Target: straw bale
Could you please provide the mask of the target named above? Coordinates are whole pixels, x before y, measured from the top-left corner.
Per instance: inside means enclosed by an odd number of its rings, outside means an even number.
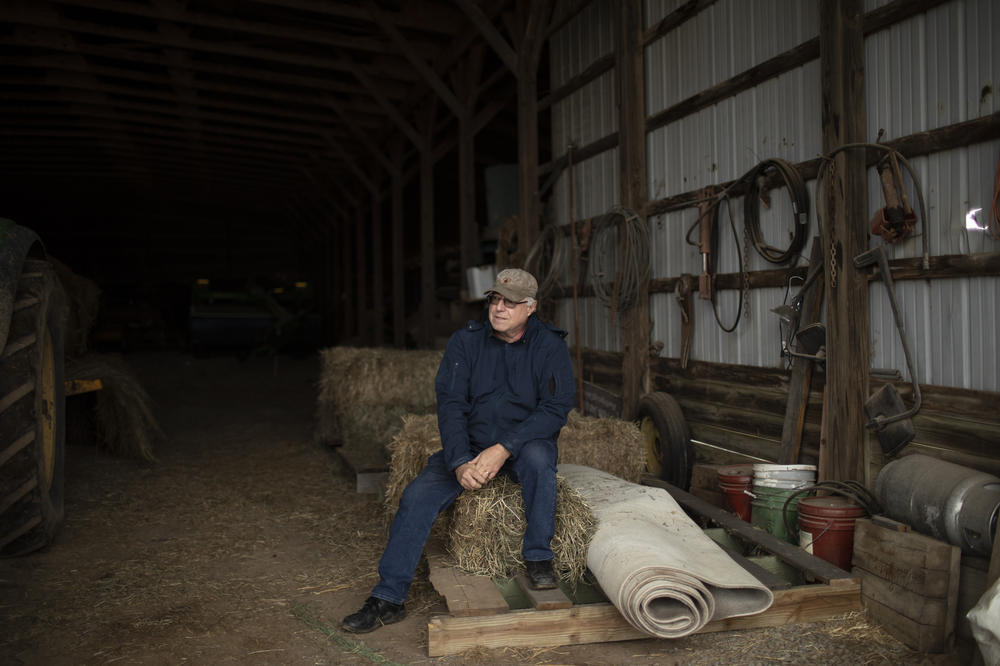
[[[152,410],[152,401],[128,365],[117,355],[91,354],[67,362],[66,379],[100,379],[104,388],[96,392],[95,421],[99,445],[112,454],[152,461],[156,460],[153,453],[155,442],[164,440],[165,436]]]
[[[66,296],[68,311],[65,339],[65,354],[70,357],[83,356],[88,350],[90,333],[96,321],[98,315],[101,290],[95,282],[74,272],[67,266],[50,255],[49,260],[52,264]]]
[[[601,470],[634,483],[639,483],[645,468],[645,446],[640,429],[635,423],[614,418],[583,417],[575,408],[570,413],[566,424],[561,431],[558,439],[559,463],[581,464]]]
[[[391,455],[389,473],[385,489],[385,509],[391,516],[398,507],[399,500],[405,487],[416,477],[426,464],[428,457],[442,448],[435,413],[426,415],[408,415],[403,418],[402,428],[393,438],[389,447]]]
[[[525,568],[521,552],[526,523],[520,485],[505,476],[499,476],[482,489],[464,492],[454,504],[449,536],[448,551],[453,565],[469,573],[494,577],[507,577]],[[556,529],[551,545],[554,555],[553,566],[565,582],[576,583],[583,579],[588,545],[596,529],[596,519],[581,495],[561,477],[557,477]]]
[[[387,445],[402,426],[402,417],[407,414],[426,414],[436,411],[434,380],[443,355],[442,351],[403,350],[380,348],[333,347],[321,351],[321,372],[317,405],[317,435],[320,440],[340,443],[362,450],[379,450]]]

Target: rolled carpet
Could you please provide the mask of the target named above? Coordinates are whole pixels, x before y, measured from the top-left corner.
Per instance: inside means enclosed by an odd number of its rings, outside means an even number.
[[[580,465],[563,464],[558,466],[558,473],[583,496],[597,517],[598,526],[587,553],[587,565],[605,594],[633,627],[654,637],[677,638],[696,632],[711,621],[763,612],[774,602],[772,592],[732,559],[693,522],[665,490],[631,483],[607,473]]]

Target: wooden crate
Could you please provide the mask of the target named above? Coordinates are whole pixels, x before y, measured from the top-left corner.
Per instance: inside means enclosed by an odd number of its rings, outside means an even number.
[[[862,602],[868,616],[908,646],[923,652],[948,652],[954,645],[960,573],[961,552],[958,547],[914,532],[900,531],[874,524],[871,520],[861,519],[855,523],[853,569],[862,581]]]
[[[429,549],[430,580],[448,604],[449,614],[431,617],[428,627],[428,656],[452,655],[475,648],[528,647],[545,647],[643,639],[651,637],[632,627],[596,589],[583,586],[575,594],[568,589],[539,592],[529,591],[524,579],[505,584],[519,586],[527,603],[511,603],[492,579],[464,574],[446,566],[440,551]],[[852,575],[717,508],[706,502],[663,483],[684,508],[696,507],[710,515],[704,517],[720,524],[734,535],[772,553],[777,558],[801,571],[805,578],[817,582],[795,586],[724,545],[731,556],[772,590],[775,602],[768,610],[756,615],[710,622],[699,632],[710,632],[780,626],[822,620],[860,609],[860,583]]]

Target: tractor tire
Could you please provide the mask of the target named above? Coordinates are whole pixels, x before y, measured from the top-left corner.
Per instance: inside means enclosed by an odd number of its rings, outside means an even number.
[[[673,397],[666,393],[654,392],[642,396],[637,407],[639,423],[646,449],[647,472],[681,489],[688,490],[693,456],[689,429],[679,405]]]
[[[8,337],[0,355],[0,556],[16,556],[39,549],[51,541],[62,520],[65,453],[64,342],[65,316],[64,296],[54,271],[48,262],[26,258],[17,286]]]

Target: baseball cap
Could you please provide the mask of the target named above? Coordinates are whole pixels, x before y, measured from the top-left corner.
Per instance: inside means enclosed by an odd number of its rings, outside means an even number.
[[[521,302],[528,298],[536,298],[538,286],[535,277],[523,269],[509,268],[499,272],[491,289],[485,292],[486,295],[495,292],[510,300]]]

